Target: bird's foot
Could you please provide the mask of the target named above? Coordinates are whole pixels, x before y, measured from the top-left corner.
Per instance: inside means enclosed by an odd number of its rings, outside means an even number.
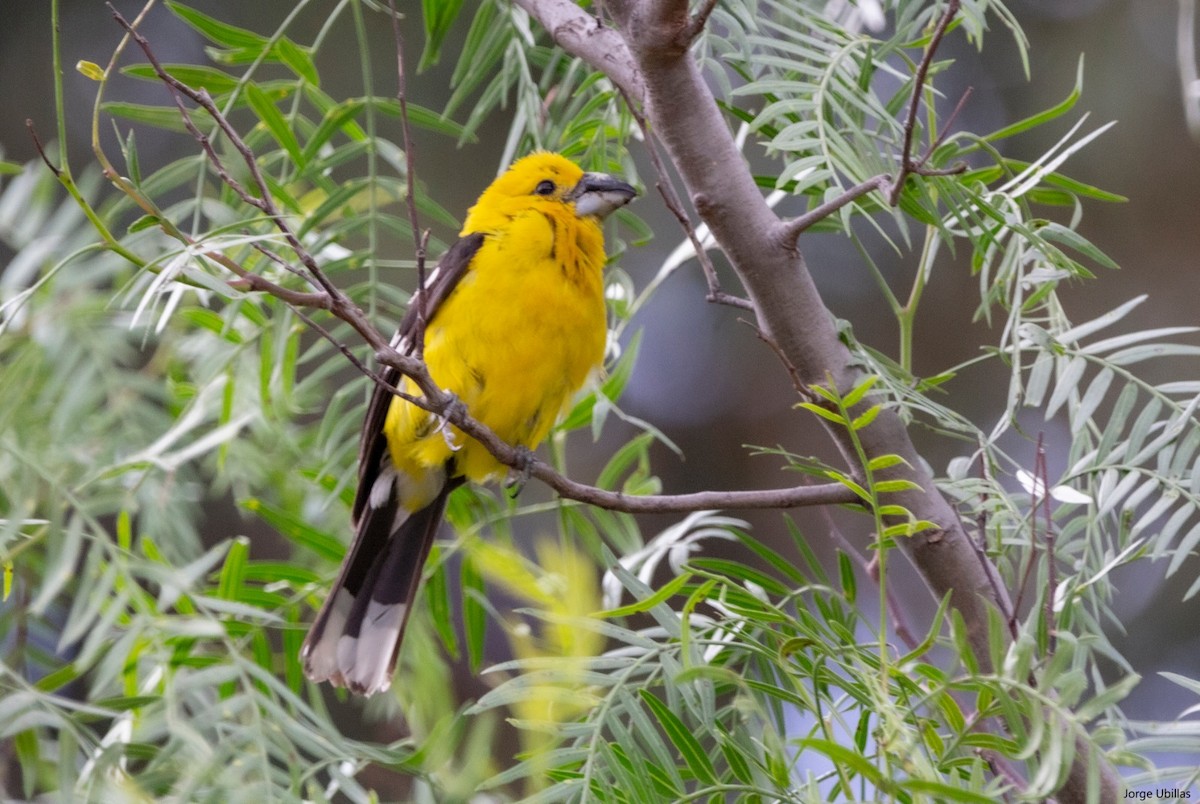
[[[533,451],[522,445],[515,446],[516,460],[509,472],[505,487],[510,498],[516,498],[521,492],[531,476],[532,469],[536,460]]]
[[[451,425],[452,420],[461,418],[469,414],[465,404],[452,394],[449,402],[438,417],[439,424],[438,429],[450,450],[456,452],[463,446],[458,442],[456,434]]]

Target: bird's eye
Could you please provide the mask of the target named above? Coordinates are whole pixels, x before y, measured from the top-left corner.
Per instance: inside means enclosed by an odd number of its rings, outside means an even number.
[[[544,180],[539,183],[535,189],[535,194],[546,196],[552,194],[556,188],[554,182],[548,180]]]

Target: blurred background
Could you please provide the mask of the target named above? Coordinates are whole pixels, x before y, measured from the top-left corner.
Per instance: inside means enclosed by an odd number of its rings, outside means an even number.
[[[1176,52],[1177,4],[1171,0],[1014,0],[1009,4],[1030,39],[1030,75],[1026,75],[1010,35],[993,30],[982,54],[960,35],[950,35],[941,55],[957,62],[938,82],[951,101],[974,89],[957,125],[978,132],[991,131],[1058,103],[1071,92],[1081,56],[1084,60],[1083,95],[1075,110],[1049,128],[1005,142],[1008,156],[1033,158],[1086,113],[1085,132],[1115,119],[1117,125],[1063,167],[1066,175],[1129,198],[1127,204],[1086,203],[1081,232],[1123,267],[1059,290],[1071,318],[1082,322],[1143,293],[1150,297],[1121,324],[1125,329],[1200,323],[1200,146],[1186,131]],[[746,445],[775,446],[836,461],[819,429],[790,408],[795,400],[785,373],[734,309],[706,304],[700,272],[691,266],[673,276],[631,330],[646,330],[641,356],[622,406],[630,413],[651,422],[682,448],[686,461],[663,448],[654,466],[668,492],[784,485],[795,482],[772,456],[754,457]],[[1110,638],[1145,678],[1124,707],[1131,719],[1170,719],[1191,703],[1180,688],[1156,677],[1161,670],[1200,676],[1200,598],[1181,601],[1200,569],[1195,559],[1165,584],[1161,566],[1143,562],[1122,572],[1115,607],[1128,630]],[[0,144],[5,160],[23,162],[37,158],[24,122],[31,119],[44,140],[55,130],[47,2],[6,3],[0,32]],[[977,281],[962,262],[945,255],[938,261],[918,319],[915,371],[928,376],[976,355],[980,344],[996,342],[998,334],[973,318],[978,298]],[[810,268],[833,313],[851,323],[859,340],[895,357],[897,340],[894,320],[857,253],[838,235],[811,235],[801,241]],[[106,63],[121,35],[101,0],[61,0],[69,152],[76,171],[90,161],[88,126],[95,84],[72,69],[78,59]],[[498,117],[481,131],[477,142],[459,147],[447,139],[416,131],[417,174],[442,206],[460,217],[497,169],[509,121]],[[1008,372],[997,366],[965,373],[947,386],[950,404],[986,428],[1002,410]],[[652,243],[629,251],[622,264],[641,288],[682,236],[651,187],[637,208],[656,233]],[[331,32],[345,47],[326,45],[319,62],[325,90],[336,98],[362,94],[357,47],[350,29]],[[205,43],[164,9],[158,9],[143,27],[164,61],[203,61]],[[271,31],[294,7],[294,3],[196,0],[191,4],[224,21],[258,31]],[[409,99],[434,110],[444,107],[457,49],[471,15],[466,12],[439,65],[409,79]],[[572,458],[573,474],[588,480],[629,433],[616,424],[596,446],[581,445]],[[183,137],[138,130],[142,164],[161,165],[193,144]],[[396,72],[390,30],[377,24],[371,53],[380,95],[390,94]],[[230,509],[207,514],[213,540],[245,532],[266,546],[274,536]],[[1026,430],[1046,433],[1051,479],[1064,469],[1065,421],[1029,418]],[[912,435],[937,474],[964,449],[962,445],[916,429]],[[159,105],[167,101],[165,90],[153,83],[121,78],[109,97]],[[874,256],[898,290],[908,286],[914,263],[881,249]],[[914,573],[900,569],[919,632],[932,606]],[[816,548],[830,555],[829,522],[817,514],[796,516]],[[745,515],[758,537],[771,542],[784,534],[778,511]],[[288,31],[297,42],[316,34],[326,9],[314,6]],[[423,36],[418,13],[403,22],[410,65],[415,64]],[[664,517],[643,520],[647,537],[676,520]],[[118,0],[116,7],[131,18],[141,4]],[[847,530],[844,536],[861,548],[868,535]],[[1175,368],[1192,380],[1199,374],[1195,363]],[[446,241],[454,234],[445,226],[434,233]],[[11,255],[0,252],[0,271]]]

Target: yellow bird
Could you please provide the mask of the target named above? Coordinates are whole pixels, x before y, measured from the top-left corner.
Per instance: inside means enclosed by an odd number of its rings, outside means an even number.
[[[393,342],[400,352],[414,354],[421,310],[426,315],[423,355],[433,380],[465,404],[469,413],[508,443],[534,449],[546,436],[568,403],[602,361],[607,332],[602,275],[605,259],[601,220],[637,195],[629,184],[604,174],[587,173],[559,154],[540,152],[518,160],[483,192],[469,212],[459,238],[412,300]],[[375,387],[361,435],[358,491],[352,512],[356,533],[332,590],[305,640],[301,655],[307,677],[369,695],[389,688],[421,573],[451,491],[467,480],[485,483],[505,470],[482,446],[436,416]],[[421,395],[414,383],[390,368],[383,377],[409,394]]]

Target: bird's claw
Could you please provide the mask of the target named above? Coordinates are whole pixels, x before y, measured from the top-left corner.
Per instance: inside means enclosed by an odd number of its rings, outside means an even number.
[[[452,395],[449,402],[438,417],[439,423],[438,429],[450,450],[456,452],[463,446],[458,443],[455,432],[452,428],[452,420],[456,418],[460,419],[469,413],[464,403],[457,397]]]
[[[523,445],[515,446],[516,460],[509,473],[505,486],[510,498],[516,498],[520,493],[529,479],[536,459],[532,451]]]

